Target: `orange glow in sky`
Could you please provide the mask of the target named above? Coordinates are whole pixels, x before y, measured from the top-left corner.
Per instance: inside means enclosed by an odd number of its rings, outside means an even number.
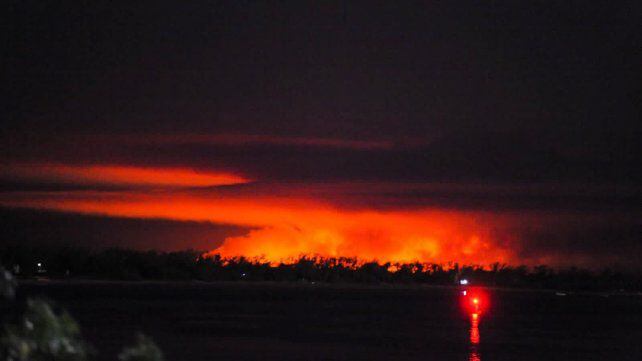
[[[229,185],[244,183],[249,181],[241,176],[223,172],[201,172],[188,168],[172,168],[144,167],[113,165],[73,165],[51,164],[30,164],[28,165],[16,165],[0,169],[2,175],[20,179],[81,184],[101,184],[116,185],[188,187],[206,186]]]
[[[493,239],[493,227],[505,221],[497,217],[480,213],[431,209],[377,211],[340,209],[313,199],[295,199],[268,197],[238,197],[188,192],[164,191],[149,192],[123,191],[107,192],[77,191],[73,192],[15,193],[0,199],[1,205],[125,217],[202,221],[251,227],[247,234],[239,237],[228,237],[223,244],[212,252],[227,256],[261,257],[272,262],[287,261],[302,255],[317,255],[327,257],[356,257],[362,260],[376,260],[382,262],[458,262],[479,264],[511,261],[513,256],[509,249]]]

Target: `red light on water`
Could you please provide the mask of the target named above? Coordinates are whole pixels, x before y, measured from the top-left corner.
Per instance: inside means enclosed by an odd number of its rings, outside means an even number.
[[[472,315],[476,313],[477,317],[483,313],[488,309],[489,299],[488,295],[481,289],[470,289],[462,291],[460,299],[461,299],[461,304],[463,308],[466,313]]]
[[[479,313],[471,313],[471,324],[469,332],[470,348],[469,361],[480,361],[481,357],[479,351],[480,338],[479,323]]]
[[[479,322],[479,314],[474,312],[471,316],[470,340],[471,345],[476,345],[480,343]]]
[[[479,348],[481,340],[479,327],[481,319],[481,315],[489,310],[490,299],[489,295],[482,287],[467,287],[460,292],[460,302],[462,309],[469,318],[470,319],[469,338],[469,361],[481,361],[481,356]]]

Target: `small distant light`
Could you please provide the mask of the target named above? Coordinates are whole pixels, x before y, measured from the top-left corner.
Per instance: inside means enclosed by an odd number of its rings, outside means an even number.
[[[461,285],[466,285],[468,284],[468,280],[466,279],[461,279],[460,282]]]
[[[467,295],[467,291],[465,289],[463,292],[462,290],[462,295],[465,296]]]
[[[241,276],[244,277],[246,276],[246,273],[242,273]]]
[[[474,304],[478,304],[479,303],[479,299],[478,298],[474,298],[473,301]]]
[[[42,267],[42,263],[38,262],[37,265],[37,267]]]

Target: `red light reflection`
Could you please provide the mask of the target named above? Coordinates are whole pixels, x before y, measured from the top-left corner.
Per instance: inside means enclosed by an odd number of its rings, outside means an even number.
[[[470,337],[469,335],[470,342],[469,361],[481,361],[480,353],[478,348],[480,343],[480,338],[479,325],[480,315],[477,313],[471,313],[471,318]]]
[[[481,356],[479,351],[480,339],[479,323],[482,315],[488,309],[489,303],[489,298],[486,292],[479,288],[466,288],[461,292],[461,296],[460,298],[463,309],[470,317],[469,342],[470,342],[469,351],[469,361],[481,361]]]
[[[470,340],[471,345],[478,345],[480,341],[479,327],[479,314],[475,313],[474,312],[471,316]]]

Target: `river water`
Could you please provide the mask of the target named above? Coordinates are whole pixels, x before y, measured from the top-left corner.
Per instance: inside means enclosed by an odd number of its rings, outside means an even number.
[[[84,334],[99,353],[99,360],[113,360],[122,345],[132,342],[137,331],[154,337],[168,360],[466,360],[473,361],[520,360],[642,360],[642,297],[633,295],[575,294],[535,291],[485,290],[485,308],[478,314],[462,307],[461,288],[428,287],[325,285],[305,283],[155,283],[75,282],[24,282],[19,288],[19,297],[47,297],[68,310],[80,323]]]

